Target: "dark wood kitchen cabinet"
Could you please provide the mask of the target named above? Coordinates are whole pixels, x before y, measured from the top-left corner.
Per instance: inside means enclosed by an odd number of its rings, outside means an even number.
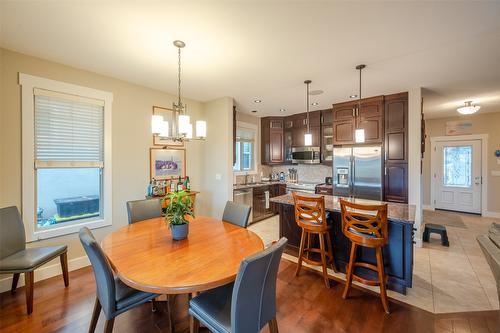
[[[271,216],[275,214],[274,210],[275,208],[269,200],[272,197],[276,196],[276,192],[275,185],[271,185],[267,186],[262,186],[253,188],[253,202],[252,209],[253,213],[252,217],[254,222],[264,219]]]
[[[332,109],[333,115],[333,120],[334,144],[338,145],[355,144],[355,129],[365,129],[365,143],[382,143],[383,139],[384,100],[384,96],[378,96],[364,99],[360,101],[352,101],[336,104],[334,104]]]
[[[307,125],[308,121],[307,118],[307,113],[301,113],[293,116],[292,141],[293,147],[301,147],[305,146],[304,137],[307,132]],[[312,146],[320,146],[321,142],[321,111],[314,111],[309,113],[309,130],[312,135]]]
[[[265,117],[261,119],[261,164],[280,164],[284,163],[284,126],[283,117]]]
[[[385,96],[385,164],[385,201],[407,203],[408,199],[408,103],[408,94],[407,92]]]

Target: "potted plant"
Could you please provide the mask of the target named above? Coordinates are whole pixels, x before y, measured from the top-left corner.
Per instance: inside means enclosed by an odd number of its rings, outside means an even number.
[[[165,211],[165,219],[166,223],[168,223],[171,230],[173,239],[176,240],[181,240],[187,238],[189,222],[186,218],[188,215],[194,217],[194,214],[192,210],[192,203],[191,198],[187,193],[183,191],[177,192],[171,192],[166,195],[163,200],[167,200],[169,201]]]

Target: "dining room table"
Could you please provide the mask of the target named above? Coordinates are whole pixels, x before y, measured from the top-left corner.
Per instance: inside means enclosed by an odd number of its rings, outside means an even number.
[[[262,250],[264,245],[260,237],[249,230],[212,217],[198,216],[189,218],[189,233],[187,238],[183,240],[173,240],[170,229],[163,216],[134,223],[113,231],[102,240],[101,246],[109,261],[115,273],[123,283],[138,290],[165,295],[186,294],[196,293],[221,286],[234,281],[238,272],[241,261],[245,258]]]

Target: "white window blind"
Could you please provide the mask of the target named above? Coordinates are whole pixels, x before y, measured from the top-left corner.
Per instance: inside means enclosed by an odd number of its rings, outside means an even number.
[[[35,89],[35,167],[103,167],[104,103],[103,101],[39,89]]]

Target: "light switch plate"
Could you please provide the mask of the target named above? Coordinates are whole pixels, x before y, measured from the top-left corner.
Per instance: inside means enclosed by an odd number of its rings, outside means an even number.
[[[221,174],[219,173],[218,172],[215,176],[216,181],[217,180],[221,180],[222,178]]]

